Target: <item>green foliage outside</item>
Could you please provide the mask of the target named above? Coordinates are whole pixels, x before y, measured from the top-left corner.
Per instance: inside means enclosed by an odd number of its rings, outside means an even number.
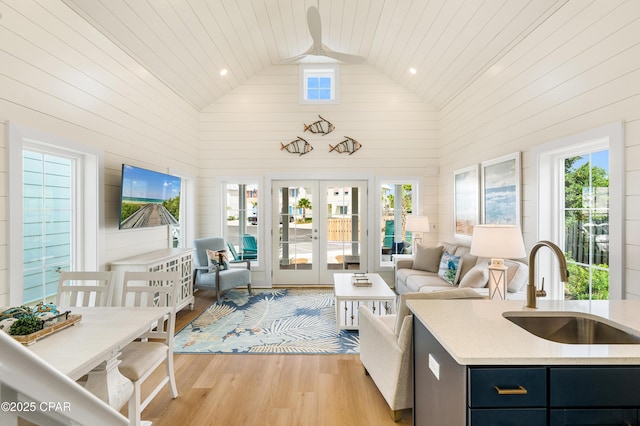
[[[402,195],[401,206],[403,214],[412,212],[412,184],[402,184]],[[387,199],[388,207],[395,208],[395,198],[393,193],[387,194]]]
[[[306,211],[307,209],[311,210],[312,209],[312,205],[310,200],[306,198],[300,198],[295,208],[302,209],[302,221],[306,223]]]
[[[568,263],[569,275],[569,282],[565,284],[565,300],[589,300],[589,269],[574,263]],[[608,270],[593,268],[591,300],[609,300],[609,274]],[[608,268],[608,265],[598,265],[599,267]]]
[[[590,188],[609,187],[609,178],[608,173],[605,169],[596,166],[592,167],[590,162],[585,163],[579,167],[574,169],[574,164],[583,158],[580,156],[565,158],[565,208],[589,208],[593,206],[583,204],[585,200],[583,193],[583,188]]]
[[[568,241],[576,240],[583,242],[579,245],[583,259],[576,259],[577,255],[569,251],[565,254],[569,271],[569,282],[565,284],[565,299],[570,300],[590,300],[589,285],[591,281],[591,300],[607,300],[609,296],[609,265],[605,263],[592,265],[590,278],[590,268],[579,265],[589,263],[588,253],[595,251],[597,246],[593,243],[593,235],[589,235],[590,231],[588,225],[608,223],[608,211],[600,213],[593,209],[603,201],[596,202],[596,188],[609,188],[609,178],[607,170],[587,162],[576,168],[574,164],[584,157],[577,156],[565,159],[565,208],[574,209],[565,214],[565,227]],[[586,232],[583,238],[578,238],[577,232]],[[605,250],[604,260],[608,262],[608,254]]]

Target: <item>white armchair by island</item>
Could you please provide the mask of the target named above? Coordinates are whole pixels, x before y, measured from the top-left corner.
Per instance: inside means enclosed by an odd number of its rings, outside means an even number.
[[[463,288],[427,293],[406,293],[400,295],[399,300],[397,314],[382,316],[374,315],[370,309],[365,306],[359,306],[359,323],[360,357],[366,372],[372,378],[391,410],[391,415],[395,422],[402,418],[402,410],[413,407],[412,326],[413,317],[406,305],[406,301],[412,299],[455,299],[468,298],[479,299],[483,297],[471,288]]]

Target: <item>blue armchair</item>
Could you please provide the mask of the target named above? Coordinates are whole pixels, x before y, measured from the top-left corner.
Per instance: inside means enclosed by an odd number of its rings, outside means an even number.
[[[216,291],[217,301],[220,302],[221,294],[233,288],[246,285],[250,295],[251,293],[251,282],[250,261],[238,262],[232,264],[244,263],[247,267],[231,267],[229,263],[224,258],[224,253],[227,247],[223,238],[214,237],[195,240],[196,255],[194,261],[195,265],[194,278],[194,289],[212,289]]]

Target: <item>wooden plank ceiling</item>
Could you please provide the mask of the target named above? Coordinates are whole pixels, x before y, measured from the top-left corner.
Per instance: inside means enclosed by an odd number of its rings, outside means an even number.
[[[193,106],[202,109],[260,71],[305,51],[313,43],[307,28],[307,7],[317,6],[321,16],[323,43],[333,50],[363,56],[369,65],[437,108],[441,108],[565,4],[569,0],[133,0],[62,0],[70,7]],[[229,70],[226,76],[219,75],[221,69]],[[408,71],[411,67],[416,69],[415,76]]]

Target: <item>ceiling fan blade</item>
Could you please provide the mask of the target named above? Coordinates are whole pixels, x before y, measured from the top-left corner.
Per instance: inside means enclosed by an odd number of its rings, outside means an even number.
[[[312,53],[308,53],[306,52],[299,55],[282,60],[278,61],[277,64],[292,64],[297,63]]]
[[[314,42],[314,47],[319,48],[322,44],[322,37],[321,20],[319,12],[317,8],[313,6],[310,6],[307,12],[307,16],[308,28],[311,36]]]
[[[278,64],[291,64],[299,62],[308,56],[322,56],[330,58],[340,62],[349,63],[362,63],[366,62],[366,58],[355,55],[333,51],[322,43],[321,17],[317,8],[312,6],[307,9],[307,19],[309,32],[313,40],[313,45],[303,53],[290,58],[279,61]]]
[[[323,51],[322,55],[335,59],[342,62],[354,64],[366,62],[366,58],[361,56],[355,55],[339,52],[334,51],[323,45]]]

